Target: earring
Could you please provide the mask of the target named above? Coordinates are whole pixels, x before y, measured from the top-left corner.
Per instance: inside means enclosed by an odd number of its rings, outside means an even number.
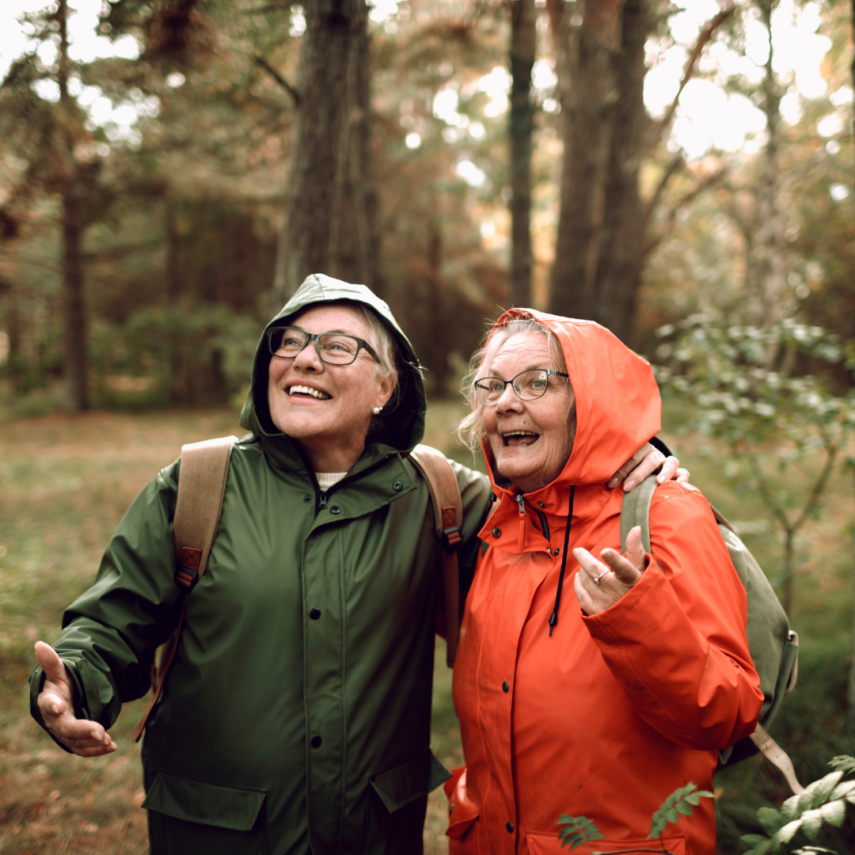
[[[383,408],[380,406],[376,406],[373,408],[373,412],[376,416],[377,415],[381,413]]]

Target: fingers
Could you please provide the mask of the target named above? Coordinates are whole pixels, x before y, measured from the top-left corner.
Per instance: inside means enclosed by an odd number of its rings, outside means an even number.
[[[35,653],[37,661],[42,668],[48,680],[57,685],[66,684],[71,685],[64,665],[55,650],[49,645],[39,640],[35,644]]]
[[[599,561],[584,548],[576,548],[572,552],[581,567],[574,577],[574,589],[581,608],[586,615],[598,614],[615,604],[622,597],[637,583],[643,573],[646,560],[644,550],[641,544],[641,527],[635,527],[629,534],[626,558],[614,549],[605,549],[600,553],[603,561]]]
[[[684,468],[678,468],[676,471],[676,482],[684,484],[690,484],[690,471]]]
[[[39,695],[37,700],[38,706],[43,717],[49,716],[61,716],[66,714],[70,711],[70,707],[58,686],[50,681],[46,681],[42,691]]]
[[[607,489],[613,489],[619,485],[644,459],[648,452],[654,451],[654,447],[650,443],[646,443],[645,445],[633,454],[628,461],[626,461],[607,483]]]
[[[657,476],[657,483],[662,484],[675,479],[679,468],[679,459],[673,456],[665,457],[661,470]]]
[[[629,474],[624,483],[624,491],[629,492],[637,486],[647,477],[658,469],[665,462],[666,458],[660,451],[654,449],[650,445],[651,450],[645,455],[643,459],[633,471]]]

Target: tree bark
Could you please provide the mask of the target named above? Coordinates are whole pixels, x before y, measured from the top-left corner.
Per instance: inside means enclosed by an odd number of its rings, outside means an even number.
[[[564,148],[560,189],[560,208],[555,255],[550,284],[550,311],[556,314],[593,319],[595,312],[596,269],[598,264],[599,237],[603,219],[604,185],[611,147],[615,106],[619,96],[613,77],[613,54],[617,47],[618,20],[623,0],[587,1],[564,6],[551,18],[559,23],[556,61]]]
[[[298,105],[293,127],[286,193],[285,217],[280,237],[274,285],[275,298],[281,302],[292,294],[307,275],[319,271],[352,281],[361,281],[382,293],[384,289],[381,271],[377,197],[371,172],[369,39],[366,0],[309,0],[304,4],[307,27],[302,37],[297,74]]]
[[[768,54],[762,91],[767,124],[767,138],[761,160],[757,204],[756,258],[753,266],[757,281],[755,300],[758,324],[764,328],[770,327],[782,319],[782,304],[785,282],[784,233],[784,219],[780,204],[781,176],[779,153],[781,130],[780,103],[782,94],[773,70],[772,14],[779,0],[761,0],[758,4],[768,40]]]
[[[64,317],[64,360],[65,406],[71,412],[81,412],[89,409],[87,337],[82,248],[84,204],[78,166],[74,156],[76,119],[73,99],[68,90],[69,67],[67,24],[68,11],[67,0],[59,0],[57,15],[60,31],[60,46],[57,81],[60,93],[60,104],[65,120],[64,126],[60,131],[60,144],[63,163],[62,172],[63,297]]]
[[[595,277],[597,282],[593,318],[607,326],[626,343],[630,340],[641,281],[645,236],[645,221],[639,187],[639,176],[646,121],[646,113],[643,97],[645,66],[645,44],[649,31],[649,21],[644,0],[626,0],[622,9],[620,52],[615,55],[614,78],[620,97],[614,109],[612,141],[606,180],[603,220],[597,253],[598,261]]]
[[[510,65],[512,80],[510,103],[511,183],[512,196],[511,205],[512,243],[511,272],[511,304],[518,307],[531,306],[532,247],[531,236],[531,168],[533,125],[533,110],[530,98],[533,65],[536,53],[536,10],[534,0],[514,0],[511,4],[511,32]]]

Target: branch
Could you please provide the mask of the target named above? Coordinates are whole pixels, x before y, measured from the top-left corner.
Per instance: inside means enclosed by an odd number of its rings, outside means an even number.
[[[744,445],[752,472],[759,487],[762,499],[775,518],[777,518],[785,531],[789,534],[792,530],[785,512],[774,502],[768,490],[768,486],[751,447],[749,442],[744,439]]]
[[[667,184],[673,176],[681,167],[685,165],[685,161],[682,150],[671,161],[668,165],[655,190],[645,208],[643,215],[643,222],[647,223],[652,213],[658,204]]]
[[[645,245],[642,251],[642,258],[646,258],[651,252],[659,246],[666,237],[680,208],[692,201],[705,190],[718,182],[727,173],[728,167],[724,165],[701,181],[693,188],[682,196],[672,207],[663,221],[655,237],[651,238]]]
[[[827,441],[826,446],[828,456],[823,470],[802,512],[791,528],[794,534],[814,510],[830,476],[838,449],[837,445],[832,441]]]
[[[299,107],[301,102],[300,94],[291,86],[284,77],[263,58],[254,54],[253,59],[257,65],[269,73],[278,84],[287,91],[294,101],[295,106]]]
[[[677,92],[671,104],[658,124],[661,133],[671,122],[678,106],[681,95],[688,83],[694,75],[697,63],[704,48],[711,39],[715,32],[736,10],[736,6],[732,5],[725,8],[709,21],[700,33],[696,42],[686,61],[682,78]]]

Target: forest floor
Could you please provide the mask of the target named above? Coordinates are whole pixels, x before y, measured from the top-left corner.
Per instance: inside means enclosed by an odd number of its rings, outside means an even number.
[[[99,852],[128,855],[147,852],[139,751],[130,736],[144,702],[129,704],[112,731],[119,748],[109,757],[87,762],[62,752],[29,718],[26,683],[33,664],[32,645],[37,638],[52,641],[58,633],[63,608],[90,584],[107,540],[130,502],[153,475],[177,457],[182,443],[231,433],[242,434],[234,409],[152,412],[139,414],[29,415],[0,406],[0,689],[0,855],[69,855]],[[842,474],[832,479],[821,516],[806,527],[799,541],[799,566],[793,622],[802,637],[802,671],[806,688],[794,694],[779,719],[804,780],[819,776],[832,753],[855,753],[855,744],[843,735],[842,700],[852,603],[852,545],[847,528],[853,520],[852,478]],[[664,438],[678,449],[694,480],[727,516],[742,523],[747,543],[772,577],[781,548],[754,491],[729,488],[720,476],[725,466],[724,450],[714,441],[677,431],[685,416],[676,406]],[[784,795],[772,772],[752,759],[718,783],[724,818],[721,852],[730,852],[737,833],[749,828],[755,807]],[[442,646],[437,648],[432,749],[448,769],[461,764],[462,756]],[[452,426],[463,414],[462,404],[441,402],[430,410],[426,440],[470,465],[472,458],[449,438]],[[441,790],[431,794],[425,831],[425,855],[446,853],[446,802]],[[790,478],[804,478],[794,469]]]

